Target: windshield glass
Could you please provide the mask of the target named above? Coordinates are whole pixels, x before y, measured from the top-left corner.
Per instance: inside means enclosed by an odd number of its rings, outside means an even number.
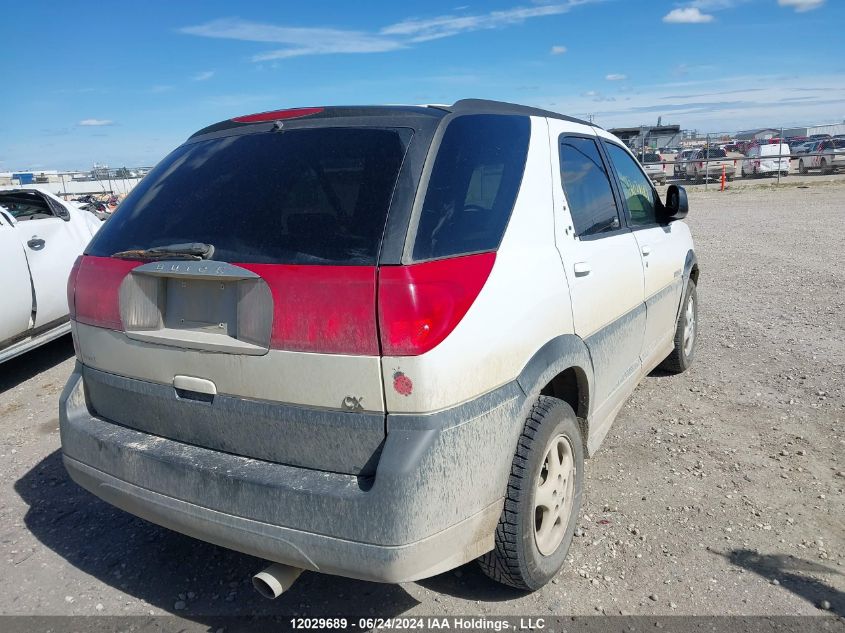
[[[215,261],[299,264],[344,264],[373,265],[376,261],[392,193],[410,136],[410,130],[363,128],[315,128],[224,137],[187,144],[176,149],[139,183],[90,244],[87,255],[110,256],[117,252],[183,243],[199,242],[213,245]]]

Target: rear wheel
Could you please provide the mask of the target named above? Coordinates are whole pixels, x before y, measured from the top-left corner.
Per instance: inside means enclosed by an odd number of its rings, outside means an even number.
[[[820,170],[822,174],[829,174],[831,171],[828,167],[825,159],[822,159],[820,163]]]
[[[697,294],[695,282],[691,279],[689,281],[676,328],[673,350],[665,360],[661,363],[660,368],[672,373],[682,373],[689,368],[694,358],[698,331]]]
[[[503,511],[496,530],[494,550],[477,559],[484,573],[498,582],[525,590],[538,590],[555,576],[562,566],[570,546],[580,509],[584,467],[583,443],[575,414],[569,405],[558,399],[546,396],[539,396],[523,428],[513,460]]]
[[[803,175],[807,175],[808,171],[804,163],[803,159],[799,160],[799,173]]]

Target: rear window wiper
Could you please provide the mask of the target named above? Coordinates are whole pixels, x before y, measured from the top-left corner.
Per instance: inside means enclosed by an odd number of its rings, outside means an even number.
[[[122,251],[112,254],[110,257],[123,259],[168,260],[197,260],[210,259],[214,252],[214,246],[209,244],[201,243],[182,243],[155,247],[147,249],[134,249]]]

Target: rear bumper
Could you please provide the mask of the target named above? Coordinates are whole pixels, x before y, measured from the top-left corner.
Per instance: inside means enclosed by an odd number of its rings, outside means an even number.
[[[63,392],[60,404],[61,445],[67,470],[79,485],[119,508],[163,526],[206,541],[266,559],[312,570],[375,581],[400,582],[432,576],[471,560],[491,549],[519,427],[524,396],[515,381],[466,405],[428,416],[389,416],[389,431],[374,478],[367,479],[252,459],[194,446],[127,428],[102,419],[88,410],[81,370],[77,367]]]

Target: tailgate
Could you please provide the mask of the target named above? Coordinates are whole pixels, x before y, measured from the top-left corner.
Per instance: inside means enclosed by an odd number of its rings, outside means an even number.
[[[368,474],[386,434],[376,310],[377,260],[394,188],[412,133],[406,129],[368,127],[320,127],[249,133],[188,142],[165,159],[132,192],[92,242],[78,268],[72,298],[75,335],[90,405],[99,415],[115,423],[194,445],[258,459],[341,473]]]
[[[384,439],[385,425],[380,364],[374,319],[366,316],[375,310],[375,268],[349,267],[324,272],[310,266],[303,274],[262,271],[268,280],[249,270],[223,263],[168,263],[164,274],[157,270],[161,263],[138,265],[127,273],[112,271],[127,267],[121,260],[85,257],[78,271],[74,331],[84,368],[83,373],[89,406],[101,417],[128,427],[190,444],[269,461],[350,474],[366,474]],[[347,349],[358,353],[337,354],[306,351],[309,346],[324,350],[332,339],[331,329],[343,331]],[[172,269],[222,269],[227,275],[213,280]],[[118,312],[108,315],[103,309],[114,296]]]

